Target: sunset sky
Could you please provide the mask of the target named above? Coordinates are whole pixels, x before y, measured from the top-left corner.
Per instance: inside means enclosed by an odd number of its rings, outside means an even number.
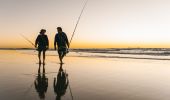
[[[76,32],[75,36],[71,45],[72,48],[110,48],[145,47],[152,48],[157,47],[170,48],[170,0],[89,0],[89,1]],[[27,37],[34,43],[35,39],[39,32],[41,28],[47,29],[47,34],[50,40],[50,47],[53,48],[54,37],[56,33],[56,27],[60,26],[63,27],[64,33],[65,31],[70,39],[78,17],[82,8],[84,4],[85,0],[0,0],[0,37],[0,48],[23,48],[32,47],[27,41],[20,36],[21,33]]]

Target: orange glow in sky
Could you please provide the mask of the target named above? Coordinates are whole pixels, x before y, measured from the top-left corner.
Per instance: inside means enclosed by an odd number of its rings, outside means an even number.
[[[88,4],[83,14],[77,29],[71,45],[72,48],[129,48],[127,47],[134,48],[138,47],[143,48],[169,48],[170,40],[170,19],[169,21],[170,15],[170,1],[166,0],[89,0]],[[0,22],[0,48],[28,48],[33,47],[19,35],[23,34],[34,43],[35,40],[41,28],[45,28],[50,41],[50,47],[53,48],[54,37],[56,33],[56,27],[60,26],[67,34],[69,39],[70,39],[78,17],[84,4],[85,0],[74,0],[70,1],[66,0],[0,0],[0,11],[1,17]]]

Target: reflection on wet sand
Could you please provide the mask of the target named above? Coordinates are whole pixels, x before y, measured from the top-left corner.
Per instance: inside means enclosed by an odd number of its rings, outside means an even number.
[[[54,91],[56,94],[56,100],[61,100],[61,97],[65,95],[69,82],[67,76],[68,78],[68,74],[65,72],[64,71],[62,67],[63,64],[60,64],[60,66],[57,76],[57,81],[55,77],[54,79],[53,86],[54,87]]]
[[[41,99],[45,99],[45,95],[47,91],[48,85],[48,79],[45,74],[45,64],[43,64],[43,73],[41,73],[41,64],[39,64],[38,73],[38,74],[34,82],[35,88],[38,94],[39,94],[39,98]]]
[[[166,76],[170,76],[170,61],[160,60],[136,59],[104,58],[96,58],[92,59],[87,57],[69,57],[64,58],[66,63],[62,66],[64,70],[59,72],[65,72],[65,67],[69,73],[69,80],[67,88],[65,91],[65,95],[61,96],[61,93],[56,88],[56,95],[53,87],[57,87],[58,76],[58,72],[60,65],[55,63],[51,63],[52,61],[56,61],[56,57],[50,56],[48,58],[48,62],[43,71],[43,65],[38,69],[39,65],[35,64],[37,59],[34,55],[21,54],[17,52],[9,51],[0,51],[0,61],[3,61],[0,64],[0,81],[0,100],[40,100],[39,93],[43,95],[45,100],[55,100],[59,93],[61,100],[71,100],[71,87],[75,100],[170,100],[169,94],[170,92],[170,78]],[[34,80],[36,89],[31,87],[34,85]],[[34,51],[26,51],[30,54]],[[67,84],[67,76],[64,83]],[[144,59],[148,56],[143,55]],[[49,53],[54,54],[50,50]],[[142,56],[135,56],[140,58]],[[54,76],[56,79],[54,83]],[[23,74],[25,73],[31,73],[29,74]],[[48,91],[47,88],[47,83],[48,85]],[[122,56],[127,56],[126,54]],[[46,80],[48,76],[48,81]],[[43,73],[45,73],[44,77]]]

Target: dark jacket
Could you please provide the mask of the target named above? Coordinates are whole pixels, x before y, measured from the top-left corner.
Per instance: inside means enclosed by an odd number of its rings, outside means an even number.
[[[35,43],[36,47],[38,43],[38,48],[46,49],[47,46],[49,46],[49,41],[47,35],[38,35],[37,39],[36,39]]]
[[[55,47],[57,42],[57,46],[60,47],[66,47],[66,45],[69,46],[69,42],[67,36],[63,31],[62,33],[58,33],[55,35],[54,46],[55,44]]]

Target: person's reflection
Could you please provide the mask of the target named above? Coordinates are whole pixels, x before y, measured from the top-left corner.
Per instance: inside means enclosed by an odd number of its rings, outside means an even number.
[[[35,88],[37,92],[39,95],[40,99],[45,99],[45,93],[47,92],[48,84],[48,79],[45,75],[45,64],[43,64],[43,73],[41,73],[41,64],[39,64],[38,73],[38,74],[35,81],[34,82]]]
[[[55,77],[54,79],[54,83],[53,84],[54,88],[54,92],[55,92],[57,96],[56,95],[56,100],[61,100],[61,98],[64,94],[65,95],[69,82],[67,76],[68,78],[68,74],[65,72],[64,71],[62,67],[62,64],[60,64],[60,66],[57,77],[57,81]]]

